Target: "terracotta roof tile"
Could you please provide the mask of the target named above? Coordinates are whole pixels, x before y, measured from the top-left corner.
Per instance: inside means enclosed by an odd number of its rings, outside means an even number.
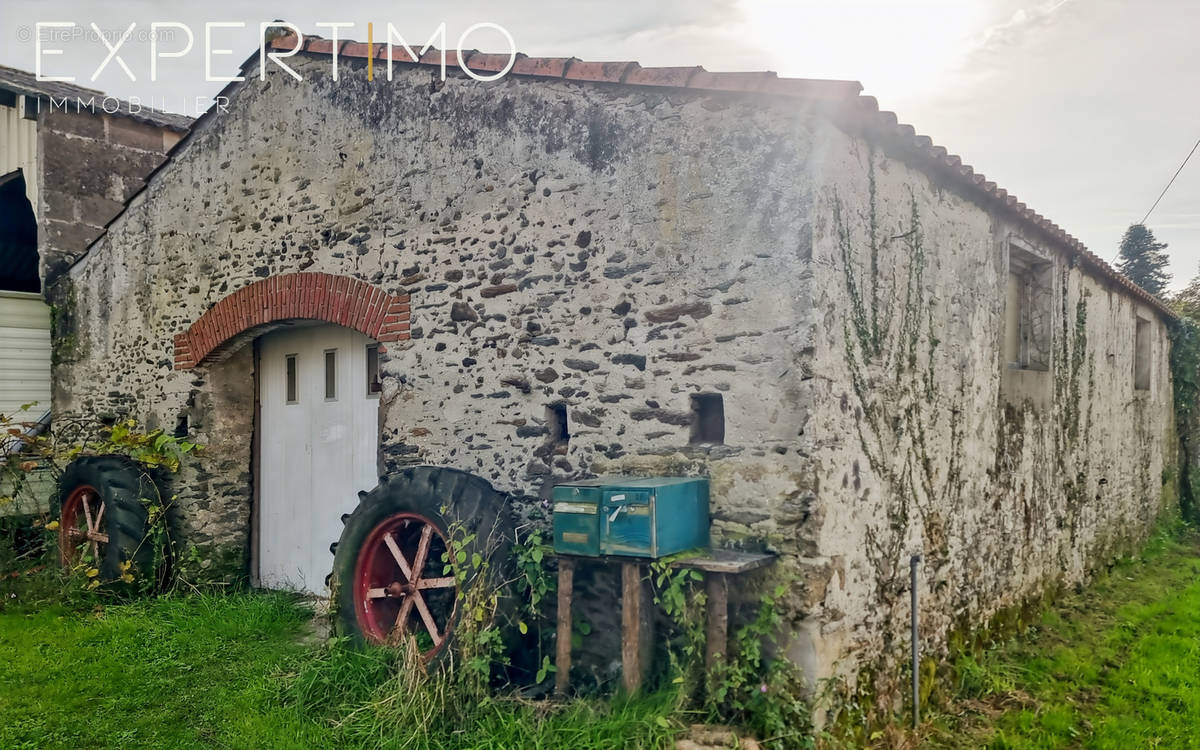
[[[572,60],[565,70],[564,78],[571,80],[594,82],[621,83],[630,69],[641,68],[636,62],[591,62],[576,60]]]
[[[689,81],[688,88],[695,89],[704,89],[718,91],[757,92],[768,85],[768,81],[778,78],[774,72],[718,72],[700,71]]]
[[[552,58],[528,57],[516,62],[511,73],[519,75],[526,75],[561,78],[568,63],[573,61],[577,58]]]
[[[305,51],[315,54],[331,54],[333,50],[333,41],[316,37],[310,37],[306,40],[305,47]],[[339,52],[348,43],[344,41],[338,42]]]
[[[367,43],[351,41],[353,42],[347,42],[340,52],[340,55],[348,57],[365,58],[369,56],[373,56],[377,52],[380,45],[376,44],[371,45],[370,55]]]
[[[297,38],[293,33],[285,36],[277,37],[271,41],[270,47],[274,49],[291,50],[296,48],[297,44]]]
[[[420,55],[420,64],[424,65],[441,66],[443,57],[443,51],[431,47],[425,53]],[[456,67],[460,67],[459,50],[448,49],[444,51],[445,64],[447,68]],[[476,50],[463,50],[461,53],[465,59],[479,51]]]
[[[466,59],[468,66],[473,72],[480,73],[494,73],[498,72],[506,67],[510,59],[510,55],[502,54],[475,53]],[[522,54],[518,54],[516,63],[528,57]]]
[[[624,82],[633,85],[673,87],[681,88],[686,87],[691,78],[698,73],[705,71],[701,66],[683,67],[660,67],[644,68],[639,65],[627,74]]]
[[[393,62],[404,63],[417,63],[421,57],[416,57],[410,56],[403,46],[396,45],[391,48]],[[388,45],[384,44],[378,44],[376,51],[376,57],[386,61],[388,54]],[[414,54],[419,54],[419,48],[414,50]]]

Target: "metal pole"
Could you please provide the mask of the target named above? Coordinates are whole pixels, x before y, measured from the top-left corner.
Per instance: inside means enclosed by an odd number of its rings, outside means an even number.
[[[920,699],[919,645],[918,632],[919,621],[918,600],[918,567],[922,557],[918,554],[913,554],[910,561],[911,603],[911,643],[912,677],[913,726],[915,730],[919,726],[920,707],[919,703]]]

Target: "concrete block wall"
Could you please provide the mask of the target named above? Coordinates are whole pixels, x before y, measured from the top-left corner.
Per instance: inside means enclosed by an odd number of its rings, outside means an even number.
[[[120,212],[126,200],[143,187],[145,177],[162,163],[166,153],[183,135],[173,130],[98,111],[52,108],[43,101],[43,109],[38,116],[38,148],[41,155],[39,250],[45,287],[52,288],[55,281],[101,232],[105,224]]]

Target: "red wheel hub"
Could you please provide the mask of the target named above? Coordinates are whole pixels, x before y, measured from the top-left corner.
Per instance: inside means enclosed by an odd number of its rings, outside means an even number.
[[[98,491],[90,485],[82,485],[74,489],[63,504],[59,524],[59,545],[61,561],[64,565],[72,566],[80,562],[85,551],[90,551],[93,565],[99,567],[102,552],[109,540],[106,530],[105,513],[105,505]]]
[[[405,636],[415,637],[424,659],[429,660],[445,646],[454,623],[457,606],[457,583],[453,575],[446,575],[445,568],[450,546],[445,536],[434,521],[418,514],[403,512],[388,517],[371,531],[358,554],[353,585],[356,616],[361,630],[370,641],[386,644],[399,644]]]

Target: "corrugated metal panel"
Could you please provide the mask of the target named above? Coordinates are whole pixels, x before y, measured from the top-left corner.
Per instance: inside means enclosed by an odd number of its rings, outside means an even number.
[[[36,215],[40,215],[38,196],[40,177],[38,166],[37,133],[36,120],[22,118],[19,108],[0,106],[0,174],[6,174],[18,168],[23,170],[26,186],[26,192]]]
[[[46,468],[40,468],[26,476],[26,483],[14,499],[7,503],[0,500],[0,517],[8,516],[29,515],[48,513],[51,498],[56,490],[56,480],[53,472]],[[12,497],[14,488],[11,482],[11,477],[0,476],[0,497]]]
[[[36,402],[42,407],[49,407],[51,394],[50,383],[51,345],[49,308],[38,295],[8,292],[0,292],[0,413],[14,414],[22,404]]]

